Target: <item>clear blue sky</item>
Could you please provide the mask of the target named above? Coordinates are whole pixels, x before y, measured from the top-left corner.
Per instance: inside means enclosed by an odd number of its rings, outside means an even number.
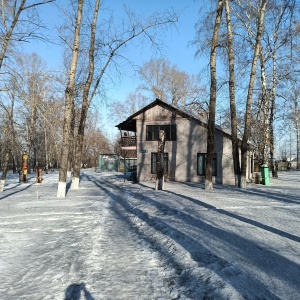
[[[165,32],[164,47],[162,53],[156,53],[145,47],[135,49],[132,47],[128,53],[132,61],[136,64],[141,66],[143,63],[147,62],[152,58],[156,58],[161,55],[168,59],[172,64],[176,64],[180,70],[184,71],[190,74],[197,74],[207,62],[199,61],[194,58],[196,50],[194,46],[187,46],[194,39],[196,34],[194,26],[199,17],[198,10],[203,1],[183,0],[151,0],[153,1],[146,0],[142,1],[136,0],[132,0],[125,3],[130,3],[132,9],[144,14],[150,14],[155,11],[162,11],[172,7],[176,10],[180,11],[180,16],[179,21],[176,25],[176,28],[174,27]],[[123,83],[118,88],[118,93],[114,95],[116,93],[115,89],[110,96],[114,97],[115,96],[118,100],[125,99],[129,92],[132,92],[139,83],[139,79],[137,75],[136,77],[123,77]],[[113,1],[115,6],[117,2],[121,6],[121,1]],[[132,75],[134,73],[129,72],[128,75]]]
[[[120,0],[110,0],[111,4],[106,0],[104,0],[104,5],[115,11],[121,15],[123,2],[130,6],[132,10],[146,16],[156,11],[162,11],[172,7],[176,10],[180,11],[180,18],[175,28],[166,31],[165,36],[165,47],[163,53],[172,63],[177,65],[179,69],[190,74],[197,74],[203,65],[209,63],[193,59],[196,51],[194,46],[188,47],[188,43],[192,41],[195,37],[195,24],[199,17],[198,13],[201,6],[203,6],[203,0],[128,0],[124,1]],[[25,48],[27,52],[35,51],[46,61],[49,68],[58,68],[62,60],[62,55],[61,48],[52,44],[47,44],[40,42],[33,42]],[[54,28],[60,22],[56,8],[52,5],[45,5],[41,12],[42,17],[49,29],[49,32],[54,38],[57,33]],[[149,49],[149,52],[144,46],[143,53],[141,49],[131,47],[130,52],[131,58],[135,64],[140,65],[145,62],[158,55]]]
[[[180,12],[180,17],[176,27],[165,32],[165,35],[163,56],[169,60],[172,64],[176,64],[180,70],[184,71],[190,74],[198,74],[202,67],[208,64],[208,61],[199,61],[194,58],[196,47],[187,45],[195,38],[195,25],[199,17],[199,9],[208,1],[198,0],[128,0],[124,1],[120,0],[113,0],[109,1],[103,0],[104,6],[116,12],[117,16],[122,14],[123,1],[130,6],[132,10],[144,16],[149,15],[156,11],[162,11],[172,8]],[[62,52],[61,48],[52,44],[46,44],[35,42],[26,47],[26,51],[30,52],[34,51],[38,54],[47,62],[48,68],[53,69],[58,69],[62,61]],[[121,79],[117,86],[111,87],[108,91],[108,95],[111,100],[125,100],[130,92],[134,92],[139,83],[138,75],[134,76],[134,72],[129,70]],[[153,58],[158,57],[158,54],[146,48],[132,47],[126,53],[135,65],[141,65]],[[42,9],[42,16],[49,29],[49,33],[55,37],[57,33],[55,27],[59,22],[58,12],[54,6],[48,5]]]

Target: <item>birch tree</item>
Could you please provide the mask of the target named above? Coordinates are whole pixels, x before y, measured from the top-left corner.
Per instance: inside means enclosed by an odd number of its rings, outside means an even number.
[[[64,198],[66,194],[67,166],[68,167],[69,144],[72,137],[71,132],[71,124],[74,112],[74,94],[75,78],[77,66],[79,52],[80,42],[80,35],[82,23],[82,16],[84,0],[78,0],[78,4],[76,17],[76,21],[72,51],[72,59],[69,72],[67,86],[65,90],[65,103],[64,116],[63,135],[61,151],[61,155],[59,173],[59,178],[57,194],[57,198]]]
[[[0,192],[4,190],[5,183],[8,170],[11,153],[13,153],[15,149],[13,149],[15,142],[14,115],[15,99],[12,93],[9,97],[11,101],[10,105],[5,105],[1,100],[0,107],[4,112],[3,116],[3,120],[1,128],[2,134],[1,142],[2,148],[0,153],[3,155],[3,164],[0,185]]]
[[[154,97],[178,107],[186,108],[197,101],[201,90],[199,77],[187,73],[178,69],[177,65],[173,65],[166,59],[161,58],[159,59],[152,59],[142,65],[139,69],[139,74],[143,83],[140,85],[139,90],[149,92]]]
[[[251,120],[251,109],[253,93],[254,84],[256,75],[257,62],[259,58],[261,41],[262,36],[263,32],[264,18],[267,0],[262,0],[261,3],[258,14],[257,23],[257,29],[253,56],[249,81],[247,97],[244,124],[244,132],[242,141],[241,154],[241,187],[244,188],[246,187],[246,174],[247,170],[248,150],[248,143],[250,138],[251,132],[251,126],[250,128]]]
[[[127,13],[129,20],[128,27],[121,31],[117,30],[114,36],[108,36],[106,41],[101,40],[97,45],[100,50],[107,50],[101,54],[102,66],[100,70],[95,71],[94,63],[95,49],[96,24],[99,7],[96,2],[94,13],[94,18],[91,27],[89,51],[89,68],[87,80],[86,80],[83,93],[81,113],[76,141],[76,145],[74,171],[73,182],[74,180],[73,188],[79,188],[79,182],[80,172],[82,157],[82,151],[84,136],[85,123],[89,108],[92,101],[98,90],[100,84],[108,71],[110,66],[119,55],[122,50],[125,46],[129,46],[130,42],[139,38],[146,38],[155,46],[156,33],[155,30],[162,27],[175,23],[179,17],[175,14],[171,13],[159,14],[155,14],[142,21],[138,19],[129,10]],[[151,32],[152,28],[155,31]]]
[[[0,7],[1,11],[1,21],[0,26],[1,30],[0,41],[1,46],[0,55],[0,69],[2,68],[3,62],[10,44],[11,44],[17,41],[27,41],[34,38],[42,38],[42,36],[37,33],[37,29],[42,27],[40,22],[36,19],[32,19],[24,14],[29,11],[33,11],[36,7],[56,1],[54,0],[32,1],[28,0],[22,0],[20,1],[1,1]],[[24,30],[25,28],[29,31]],[[17,27],[18,31],[16,32]]]
[[[88,76],[83,89],[82,103],[81,110],[81,114],[79,123],[78,130],[75,141],[74,169],[74,173],[72,181],[72,189],[79,189],[79,183],[80,171],[82,159],[82,154],[84,138],[85,123],[86,121],[88,111],[91,101],[89,97],[90,90],[94,76],[95,67],[94,66],[94,59],[96,32],[96,27],[98,16],[99,9],[100,5],[100,0],[96,0],[94,9],[93,20],[91,24],[89,54],[89,65]]]
[[[216,12],[215,22],[212,40],[211,42],[210,65],[210,76],[211,80],[210,87],[209,117],[207,127],[207,153],[206,164],[205,185],[205,189],[209,190],[213,189],[212,177],[213,169],[214,144],[215,126],[216,102],[217,92],[217,88],[216,59],[217,55],[218,39],[219,31],[222,15],[223,10],[224,2],[223,0],[219,0]]]
[[[235,98],[235,67],[234,54],[233,39],[233,35],[231,21],[229,0],[225,0],[225,5],[227,28],[228,55],[229,67],[229,88],[230,108],[231,122],[232,144],[232,151],[234,168],[235,180],[235,185],[240,186],[240,171],[239,148],[238,132],[237,123],[237,118]]]

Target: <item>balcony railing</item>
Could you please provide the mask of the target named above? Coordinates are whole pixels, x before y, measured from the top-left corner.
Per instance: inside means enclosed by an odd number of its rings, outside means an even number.
[[[131,148],[136,149],[137,141],[136,142],[136,137],[134,136],[123,136],[121,139],[121,147],[124,148]]]

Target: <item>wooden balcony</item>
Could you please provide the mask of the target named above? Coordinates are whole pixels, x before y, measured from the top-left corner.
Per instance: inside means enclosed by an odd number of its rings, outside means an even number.
[[[125,150],[136,150],[137,143],[136,138],[136,136],[122,136],[121,139],[121,148]]]

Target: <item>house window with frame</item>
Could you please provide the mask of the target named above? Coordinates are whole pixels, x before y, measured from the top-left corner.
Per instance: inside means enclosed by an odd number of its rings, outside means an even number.
[[[152,151],[151,156],[151,174],[156,174],[157,168],[156,170],[157,165],[158,153],[153,153]],[[164,153],[164,172],[165,174],[168,173],[168,153]]]
[[[158,141],[159,139],[159,132],[160,130],[164,130],[165,134],[165,137],[166,141],[175,141],[176,139],[176,124],[169,124],[167,125],[146,125],[146,140],[149,141]]]
[[[197,175],[204,176],[205,176],[206,168],[206,160],[207,154],[205,153],[198,153],[197,156]],[[217,157],[216,153],[214,153],[213,158],[213,169],[212,176],[217,176]]]

